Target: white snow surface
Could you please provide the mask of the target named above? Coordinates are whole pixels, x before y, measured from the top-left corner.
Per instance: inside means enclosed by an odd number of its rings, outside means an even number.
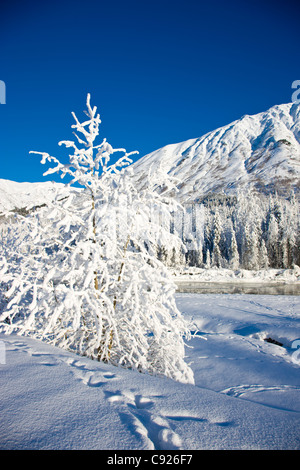
[[[64,195],[67,190],[65,184],[48,181],[49,182],[38,182],[34,183],[26,182],[21,183],[4,179],[0,179],[0,215],[4,214],[15,209],[24,209],[29,210],[37,205],[48,204],[46,203],[55,199],[57,192],[63,192]]]
[[[195,377],[195,385],[184,384],[100,363],[51,346],[24,336],[1,335],[0,378],[1,388],[0,449],[65,449],[154,450],[247,449],[300,449],[300,360],[293,345],[295,340],[300,338],[300,296],[194,294],[177,292],[176,301],[179,308],[191,323],[191,329],[197,333],[186,349],[187,361],[191,362]],[[282,346],[264,341],[268,337],[280,342]]]
[[[201,283],[216,283],[227,284],[231,283],[238,284],[260,284],[262,285],[268,283],[276,285],[277,284],[289,284],[294,283],[300,286],[300,266],[295,265],[293,269],[272,269],[252,270],[240,269],[234,270],[222,268],[210,268],[184,267],[177,269],[170,269],[175,282],[186,283],[192,282]]]
[[[165,173],[178,180],[176,196],[180,202],[185,203],[199,200],[211,193],[233,194],[238,190],[246,190],[253,189],[266,194],[277,192],[283,195],[289,195],[291,190],[299,191],[300,153],[300,105],[295,103],[287,103],[274,106],[267,111],[254,115],[247,115],[227,125],[210,132],[201,137],[174,144],[170,144],[147,155],[137,161],[134,165],[135,171],[139,184],[143,185],[144,176],[149,171]]]

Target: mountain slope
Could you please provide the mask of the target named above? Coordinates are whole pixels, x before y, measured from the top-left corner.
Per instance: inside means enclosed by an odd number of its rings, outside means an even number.
[[[238,189],[253,188],[260,192],[268,193],[276,191],[280,194],[289,194],[292,188],[299,193],[300,188],[300,105],[291,103],[274,106],[265,112],[252,116],[246,115],[230,124],[208,133],[201,137],[176,144],[168,145],[145,156],[134,164],[139,184],[143,184],[143,175],[148,172],[152,165],[152,170],[165,172],[178,179],[178,197],[181,202],[186,202],[198,200],[210,193],[233,193]]]
[[[36,206],[39,206],[45,204],[50,201],[53,201],[57,193],[66,191],[64,184],[52,182],[46,182],[32,183],[24,182],[20,183],[4,179],[0,179],[0,215],[2,215],[9,211],[13,211],[17,209],[27,211]]]
[[[240,119],[198,138],[175,144],[168,145],[143,157],[134,164],[137,182],[141,187],[145,176],[152,166],[152,171],[166,173],[178,179],[178,199],[184,203],[200,200],[211,193],[220,193],[231,194],[240,189],[253,188],[266,194],[277,191],[278,194],[288,195],[293,188],[300,195],[300,105],[291,103],[274,106],[265,112],[252,116],[246,115]],[[36,183],[21,183],[0,179],[0,214],[17,209],[26,210],[53,200],[57,191],[62,192],[65,196],[67,190],[63,184],[50,182]]]

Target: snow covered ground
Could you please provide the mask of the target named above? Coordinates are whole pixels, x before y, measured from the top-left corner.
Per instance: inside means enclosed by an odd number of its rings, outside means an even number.
[[[298,283],[300,286],[300,267],[295,265],[293,269],[276,269],[254,270],[239,269],[235,270],[219,268],[209,268],[211,269],[192,267],[188,267],[180,269],[170,269],[175,282],[185,283],[194,282],[201,283],[210,282],[225,284],[236,283],[251,284],[249,283],[262,284],[270,283],[279,284],[283,284]]]
[[[51,182],[50,181],[46,182],[30,183],[24,182],[20,183],[4,179],[0,179],[0,215],[2,215],[17,208],[29,209],[37,205],[45,204],[54,199],[58,191],[66,192],[67,191],[64,184]]]
[[[177,294],[176,298],[179,308],[191,322],[191,329],[197,332],[186,351],[187,360],[191,361],[195,376],[195,386],[177,383],[169,379],[155,377],[111,366],[84,358],[26,337],[0,335],[0,449],[71,449],[146,450],[241,449],[300,449],[300,352],[295,341],[300,338],[300,296],[193,294]],[[266,337],[280,342],[283,346],[265,341]]]

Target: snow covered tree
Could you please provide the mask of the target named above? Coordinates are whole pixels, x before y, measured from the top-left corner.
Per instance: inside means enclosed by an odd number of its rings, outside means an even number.
[[[206,269],[210,269],[211,267],[211,257],[210,252],[208,249],[206,252],[206,258],[205,267]]]
[[[250,222],[245,224],[244,230],[244,234],[242,250],[242,264],[244,269],[255,270],[259,269],[259,254],[258,237],[257,230],[255,224],[251,224]]]
[[[101,121],[96,107],[91,107],[89,94],[87,100],[87,120],[81,123],[73,112],[75,135],[78,142],[64,141],[58,143],[73,150],[68,164],[63,164],[56,158],[44,152],[32,152],[42,156],[41,162],[55,165],[46,171],[45,176],[59,171],[63,179],[67,174],[72,180],[67,184],[75,189],[65,198],[61,198],[20,220],[20,226],[6,244],[6,256],[1,259],[2,278],[7,286],[7,306],[0,318],[1,331],[27,334],[100,361],[157,375],[162,375],[184,382],[193,382],[193,372],[184,360],[185,340],[190,339],[190,332],[187,324],[176,306],[174,297],[175,287],[166,268],[156,257],[157,244],[178,250],[182,247],[179,238],[157,223],[153,213],[159,212],[164,217],[168,217],[172,208],[166,193],[172,188],[171,183],[164,181],[165,192],[159,195],[157,191],[138,191],[132,179],[131,154],[122,149],[115,149],[104,139],[100,145],[94,145]],[[148,175],[151,180],[150,188],[163,185],[156,175]],[[117,151],[123,154],[115,163],[111,163],[111,158]],[[26,234],[25,239],[19,235]]]
[[[201,267],[203,263],[203,257],[202,246],[201,241],[194,238],[191,233],[190,239],[185,243],[187,249],[186,256],[186,262],[188,266],[190,266]]]
[[[278,244],[279,232],[278,221],[273,213],[269,214],[266,235],[266,245],[268,253],[269,263],[271,268],[275,268],[278,266],[279,252],[279,242]]]
[[[265,242],[263,239],[261,239],[259,245],[259,268],[263,269],[267,269],[269,267],[269,263],[267,250]]]
[[[228,264],[229,268],[235,270],[239,268],[239,255],[238,250],[235,233],[233,228],[231,225],[230,236],[230,244],[228,252],[228,258],[229,256]]]
[[[212,260],[212,265],[218,267],[218,268],[222,267],[222,257],[220,248],[221,234],[222,234],[221,221],[218,209],[216,209],[215,212],[213,226],[213,239]]]

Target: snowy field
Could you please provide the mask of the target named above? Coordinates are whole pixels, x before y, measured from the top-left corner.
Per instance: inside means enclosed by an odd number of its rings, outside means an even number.
[[[252,449],[300,449],[300,359],[295,341],[300,338],[300,296],[192,294],[176,294],[178,307],[191,322],[191,329],[197,333],[185,351],[195,373],[195,386],[177,383],[169,379],[154,377],[118,368],[84,358],[26,337],[0,335],[1,356],[0,449],[82,449],[137,450]],[[266,342],[267,337],[283,345]]]
[[[176,270],[177,269],[169,269],[175,282],[186,284],[190,282],[205,283],[219,283],[227,286],[231,283],[238,285],[268,285],[281,285],[285,284],[288,285],[295,284],[300,286],[300,268],[296,264],[293,269],[271,269],[253,270],[239,269],[235,270],[220,268],[206,268],[188,267]]]

